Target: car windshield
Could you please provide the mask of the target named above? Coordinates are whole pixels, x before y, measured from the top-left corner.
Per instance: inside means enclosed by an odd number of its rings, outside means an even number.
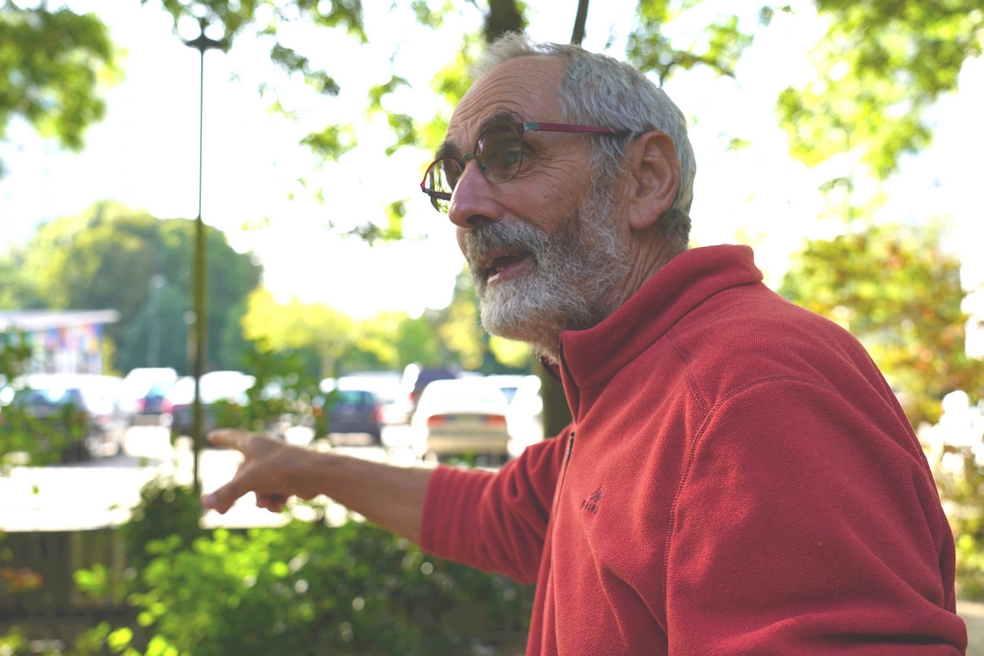
[[[14,403],[23,406],[41,407],[66,406],[71,404],[76,405],[81,405],[81,398],[78,390],[62,388],[50,388],[46,389],[25,389],[17,392],[14,397]]]
[[[338,379],[335,387],[340,390],[354,391],[359,390],[369,391],[383,403],[393,403],[399,395],[401,379],[400,374],[393,372],[367,372],[345,376]]]
[[[371,405],[373,398],[370,393],[364,391],[350,390],[338,390],[333,405]]]

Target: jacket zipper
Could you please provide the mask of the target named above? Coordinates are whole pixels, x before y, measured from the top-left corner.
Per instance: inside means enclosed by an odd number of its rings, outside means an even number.
[[[575,429],[572,429],[569,434],[569,440],[560,478],[555,493],[555,501],[554,508],[556,509],[555,516],[551,520],[556,521],[561,508],[561,498],[572,452],[575,435]]]
[[[556,492],[557,505],[556,506],[558,514],[560,510],[561,497],[565,482],[570,459],[571,458],[575,439],[576,428],[572,428],[569,435],[569,439],[560,480]],[[559,348],[560,363],[562,367],[567,367],[564,362],[563,345],[561,344]]]

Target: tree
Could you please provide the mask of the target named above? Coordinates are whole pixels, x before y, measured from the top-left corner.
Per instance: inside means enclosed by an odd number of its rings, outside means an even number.
[[[941,94],[954,90],[963,61],[980,53],[984,19],[978,0],[948,0],[944,2],[861,0],[813,0],[809,4],[831,26],[815,50],[816,78],[799,88],[787,88],[777,100],[778,121],[789,135],[791,155],[811,165],[843,152],[855,151],[877,177],[884,179],[897,168],[899,157],[927,146],[933,133],[924,113]],[[102,115],[102,102],[93,94],[97,80],[115,70],[106,27],[91,15],[79,16],[66,9],[24,9],[2,0],[0,43],[11,44],[0,58],[0,72],[10,72],[0,87],[0,140],[10,113],[21,113],[46,134],[57,134],[69,147],[80,148],[82,129]],[[809,12],[806,2],[778,5],[760,3],[757,14],[761,26],[750,25],[750,5],[742,5],[740,13],[721,13],[697,30],[675,30],[674,24],[700,10],[701,0],[639,0],[636,9],[637,25],[628,37],[627,59],[642,70],[656,74],[660,81],[700,66],[733,78],[738,62],[756,34],[767,28],[777,13]],[[304,24],[339,33],[363,43],[367,41],[361,1],[256,0],[234,4],[224,0],[159,0],[175,23],[201,19],[220,26],[228,43],[247,34],[269,40],[271,63],[327,96],[337,95],[340,87],[329,71],[317,67],[315,53],[295,49],[289,36],[293,26]],[[386,107],[386,97],[409,83],[395,74],[374,87],[367,98],[367,117],[383,112],[396,138],[386,154],[407,147],[433,149],[443,136],[449,112],[468,86],[467,66],[475,57],[480,43],[526,26],[526,5],[515,0],[489,0],[485,3],[449,1],[435,9],[425,0],[410,0],[409,7],[419,24],[440,30],[450,14],[482,12],[482,30],[464,36],[458,57],[434,75],[433,90],[448,101],[445,109],[426,121]],[[357,126],[332,123],[301,139],[322,161],[336,160],[358,144]],[[405,199],[393,199],[388,214],[350,231],[366,241],[401,239]],[[587,0],[570,3],[575,42],[587,31]],[[272,108],[292,117],[294,110],[277,100]],[[393,3],[390,10],[406,10],[408,3]],[[260,89],[274,88],[264,81]]]
[[[322,363],[321,376],[333,376],[359,370],[402,369],[413,362],[428,367],[442,367],[454,364],[464,369],[493,373],[512,373],[528,371],[528,358],[516,353],[516,344],[499,340],[493,350],[489,336],[480,327],[478,304],[470,279],[462,272],[449,307],[441,310],[427,310],[415,319],[404,312],[383,312],[376,316],[357,321],[322,303],[306,304],[295,298],[279,303],[267,289],[259,288],[250,295],[242,324],[245,337],[254,342],[261,352],[305,351],[317,354]],[[496,352],[503,354],[501,360],[496,359]]]
[[[160,364],[186,373],[189,369],[186,346],[186,314],[191,308],[191,265],[194,222],[182,219],[163,220],[115,204],[99,203],[79,216],[63,218],[41,226],[29,245],[12,257],[21,264],[21,283],[47,309],[117,309],[121,314],[121,322],[107,326],[107,336],[116,344],[116,369],[124,371],[148,364],[149,325],[160,322]],[[208,227],[209,271],[209,368],[237,368],[244,345],[237,323],[246,295],[258,283],[261,269],[248,255],[233,251],[222,232]],[[160,290],[159,317],[150,303],[152,277],[162,275],[166,282]]]
[[[106,25],[94,14],[79,15],[64,7],[51,11],[44,0],[34,9],[21,8],[11,0],[3,0],[0,4],[0,141],[4,138],[10,121],[15,115],[25,119],[42,135],[56,138],[63,147],[79,151],[83,146],[85,128],[102,118],[105,112],[105,102],[95,94],[98,82],[112,82],[118,75],[114,51]],[[5,170],[0,160],[0,178]]]
[[[19,251],[13,251],[4,259],[0,259],[0,309],[37,309],[43,307],[43,303],[34,292],[32,286],[23,274],[23,253]]]
[[[837,153],[857,149],[871,170],[883,179],[895,170],[900,156],[927,146],[933,133],[923,114],[941,94],[955,89],[962,62],[981,53],[984,15],[977,0],[947,0],[943,2],[863,0],[812,0],[813,8],[831,25],[814,52],[817,78],[801,87],[784,90],[777,102],[778,119],[789,135],[791,154],[812,165]],[[104,106],[95,95],[96,82],[117,71],[106,27],[93,15],[76,15],[66,8],[51,12],[43,1],[38,8],[24,9],[6,0],[0,6],[0,101],[0,139],[11,115],[22,114],[43,133],[58,136],[65,146],[80,148],[84,127],[102,116]],[[326,95],[336,95],[340,88],[330,73],[314,65],[311,54],[295,50],[282,35],[294,24],[308,24],[342,33],[363,43],[366,39],[361,1],[257,0],[233,4],[225,0],[159,0],[177,27],[182,21],[203,19],[220,25],[229,43],[247,33],[270,38],[270,61]],[[636,10],[637,25],[628,38],[627,58],[642,70],[654,72],[662,82],[678,72],[703,66],[725,76],[735,76],[736,65],[758,29],[745,24],[748,14],[719,14],[697,34],[671,36],[670,24],[695,10],[701,0],[639,0]],[[514,0],[490,0],[481,8],[478,3],[447,2],[435,10],[424,0],[409,2],[418,23],[439,30],[450,13],[482,11],[482,35],[465,35],[459,59],[437,74],[433,90],[453,101],[467,86],[466,66],[481,39],[488,41],[526,26],[525,5]],[[432,148],[441,135],[444,115],[422,124],[407,114],[385,110],[382,100],[407,82],[396,76],[374,88],[368,100],[367,112],[385,111],[397,139],[387,153],[406,146]],[[309,134],[302,141],[325,159],[336,159],[357,144],[354,127],[332,124]],[[400,237],[399,220],[402,208],[397,200],[388,227],[372,223],[354,232],[368,239]],[[570,3],[575,42],[584,35],[588,2]],[[794,13],[794,6],[760,3],[758,17],[765,30],[777,12]],[[274,106],[289,115],[292,111],[277,102]]]
[[[777,107],[781,124],[789,134],[791,155],[811,165],[837,154],[857,149],[868,168],[882,180],[897,170],[900,156],[919,151],[930,143],[933,129],[925,117],[926,110],[943,94],[956,89],[963,62],[981,54],[984,31],[984,13],[979,0],[946,0],[942,2],[862,0],[816,0],[818,13],[829,20],[830,27],[814,53],[818,79],[798,89],[789,88],[780,95]]]
[[[259,287],[250,294],[247,303],[247,310],[242,319],[242,327],[245,338],[256,343],[259,351],[279,351],[299,349],[309,349],[317,353],[321,360],[320,375],[325,378],[336,375],[337,362],[353,347],[355,336],[355,323],[347,316],[322,303],[306,304],[293,297],[283,304],[278,302],[269,290]]]
[[[830,240],[809,240],[801,252],[794,255],[780,291],[786,298],[837,322],[859,338],[894,386],[913,425],[938,421],[942,396],[954,390],[965,390],[976,399],[984,395],[984,363],[967,357],[964,348],[964,329],[966,318],[960,307],[964,295],[959,280],[960,261],[939,248],[939,226],[871,225],[858,232],[850,232]]]

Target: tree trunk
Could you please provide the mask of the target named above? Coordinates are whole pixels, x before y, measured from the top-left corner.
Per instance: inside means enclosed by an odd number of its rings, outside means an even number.
[[[526,26],[525,18],[517,6],[515,0],[489,0],[489,10],[486,16],[484,32],[487,43],[491,43],[508,32],[521,32]]]

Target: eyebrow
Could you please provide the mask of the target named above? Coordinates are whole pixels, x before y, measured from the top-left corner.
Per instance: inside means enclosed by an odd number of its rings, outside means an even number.
[[[480,135],[489,127],[497,123],[508,122],[521,122],[522,120],[515,112],[509,111],[500,111],[485,118],[479,126],[478,133]],[[435,159],[439,159],[443,157],[456,156],[460,151],[456,144],[446,139],[435,152]]]

